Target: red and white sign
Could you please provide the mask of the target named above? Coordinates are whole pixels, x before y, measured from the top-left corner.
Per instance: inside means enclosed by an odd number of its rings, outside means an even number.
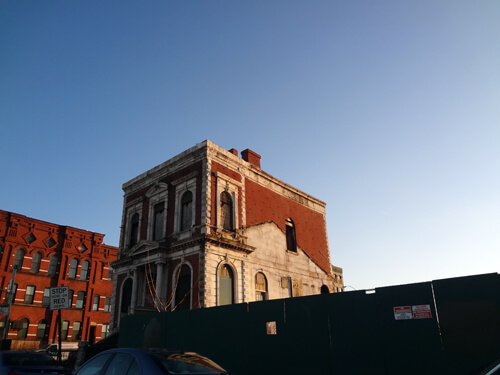
[[[412,319],[412,307],[410,306],[401,306],[397,307],[394,307],[394,314],[395,320],[403,320]]]
[[[416,306],[412,306],[413,319],[423,319],[432,318],[431,308],[430,305],[414,305]]]

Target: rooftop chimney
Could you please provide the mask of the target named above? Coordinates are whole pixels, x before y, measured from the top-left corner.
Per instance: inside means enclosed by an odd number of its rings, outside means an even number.
[[[247,149],[241,152],[242,159],[250,163],[259,168],[261,168],[260,163],[261,156],[253,151],[249,149]]]
[[[238,151],[236,149],[232,148],[228,151],[231,153],[236,156],[238,156]]]

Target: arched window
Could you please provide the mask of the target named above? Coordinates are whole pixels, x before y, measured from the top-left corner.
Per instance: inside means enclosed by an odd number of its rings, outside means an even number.
[[[23,249],[18,249],[17,251],[16,249],[13,265],[13,267],[16,266],[18,271],[21,271],[23,263],[25,252]]]
[[[37,329],[36,338],[40,340],[42,340],[45,338],[47,330],[47,321],[46,319],[42,319],[39,323]]]
[[[85,260],[82,263],[81,268],[81,272],[80,279],[83,280],[88,280],[89,276],[89,269],[90,265],[89,261]]]
[[[260,272],[258,272],[255,277],[255,285],[256,297],[256,301],[261,301],[266,300],[268,299],[267,292],[267,282],[266,278],[264,274]]]
[[[139,215],[140,214],[136,213],[132,216],[130,223],[129,242],[129,247],[131,247],[135,246],[138,242],[139,226]]]
[[[71,278],[76,278],[77,271],[78,265],[78,260],[75,258],[73,258],[70,263],[70,269],[69,267],[68,277]]]
[[[297,252],[296,233],[294,224],[291,218],[286,219],[286,241],[287,249],[288,251]]]
[[[224,265],[220,268],[219,275],[219,305],[226,305],[234,303],[234,277],[232,269],[228,265]]]
[[[223,229],[227,230],[232,231],[234,230],[233,219],[233,202],[231,196],[227,191],[223,191],[220,196],[221,212],[221,220]]]
[[[19,329],[17,334],[17,338],[23,338],[23,339],[27,337],[28,330],[29,324],[29,320],[25,318],[23,319],[21,319],[18,324]]]
[[[57,269],[58,259],[57,255],[52,255],[54,256],[51,256],[49,264],[48,273],[49,276],[54,276],[56,273]]]
[[[30,272],[34,273],[38,273],[39,271],[42,255],[40,252],[36,252],[33,256],[31,265]]]
[[[181,201],[181,226],[180,230],[182,231],[191,228],[192,224],[192,209],[193,195],[190,191],[186,191],[183,195]]]
[[[178,271],[178,277],[177,286],[175,292],[175,310],[191,310],[191,269],[187,264],[183,264]]]
[[[330,292],[328,286],[324,285],[322,285],[320,291],[321,294],[329,294]]]
[[[131,278],[127,278],[129,279],[126,279],[123,285],[122,290],[121,302],[120,313],[123,315],[128,315],[131,304],[133,282]]]

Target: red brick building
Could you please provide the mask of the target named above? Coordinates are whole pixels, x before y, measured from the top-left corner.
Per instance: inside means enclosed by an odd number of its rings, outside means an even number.
[[[68,286],[72,295],[71,308],[62,310],[62,332],[63,342],[77,342],[84,339],[94,343],[107,335],[109,327],[112,284],[109,263],[117,259],[117,248],[103,243],[104,235],[75,228],[46,222],[10,212],[0,210],[0,289],[7,290],[13,275],[13,264],[18,266],[15,279],[14,298],[10,315],[11,322],[8,337],[12,342],[12,349],[32,349],[42,347],[57,341],[57,310],[53,311],[49,309],[49,287]],[[5,314],[0,319],[0,339],[5,327]],[[6,293],[2,292],[1,300],[3,304],[7,304]]]
[[[326,226],[326,204],[261,170],[261,156],[250,150],[244,150],[239,158],[237,150],[225,150],[209,141],[205,141],[123,184],[124,204],[119,252],[119,259],[112,264],[115,271],[111,327],[118,327],[120,316],[154,310],[165,311],[215,306],[227,304],[343,291],[342,269],[331,265]]]

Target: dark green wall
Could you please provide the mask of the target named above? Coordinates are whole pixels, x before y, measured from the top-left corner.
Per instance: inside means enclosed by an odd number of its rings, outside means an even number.
[[[334,374],[342,375],[365,374],[427,374],[470,374],[500,356],[500,279],[498,274],[481,275],[375,289],[375,293],[360,291],[249,303],[183,312],[161,313],[123,317],[120,330],[120,347],[164,347],[198,352],[211,358],[235,374]],[[394,320],[394,306],[430,305],[432,318],[424,319]],[[266,322],[276,322],[277,335],[267,335]]]

